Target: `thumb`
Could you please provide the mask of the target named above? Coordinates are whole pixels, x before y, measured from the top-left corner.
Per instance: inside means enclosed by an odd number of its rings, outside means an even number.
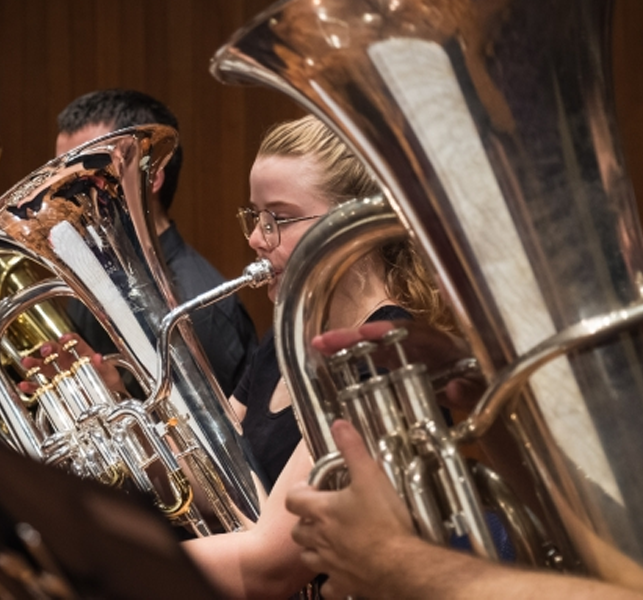
[[[338,418],[331,426],[331,432],[338,449],[341,453],[347,465],[353,483],[357,483],[362,479],[370,479],[370,473],[372,468],[378,468],[377,464],[371,457],[361,436],[350,422]]]

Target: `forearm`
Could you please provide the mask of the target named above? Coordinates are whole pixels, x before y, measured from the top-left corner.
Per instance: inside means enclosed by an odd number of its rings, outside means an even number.
[[[305,585],[311,577],[309,573],[300,563],[297,548],[293,547],[292,552],[287,548],[279,548],[263,544],[250,532],[239,532],[212,536],[207,538],[184,542],[184,548],[212,585],[221,598],[233,598],[282,599],[292,594]]]
[[[242,575],[242,561],[237,538],[243,533],[229,533],[187,541],[182,544],[184,550],[201,571],[219,594],[238,598],[243,596],[244,583]]]
[[[261,515],[255,526],[244,532],[223,534],[185,542],[185,549],[203,571],[223,598],[276,598],[280,600],[294,594],[315,576],[301,561],[301,550],[293,540],[290,533],[297,519],[285,510],[285,493],[294,483],[305,479],[310,469],[310,459],[304,444],[300,443],[282,472],[262,509]]]
[[[612,600],[642,600],[643,594],[590,579],[559,575],[550,572],[525,570],[488,562],[463,553],[432,546],[417,538],[402,537],[388,541],[380,550],[375,550],[373,572],[380,574],[372,589],[373,596],[398,600],[423,600],[427,598],[434,600],[468,600],[473,597],[479,600],[496,600],[520,598],[524,600],[539,600],[544,597],[553,600],[602,600],[608,597]]]

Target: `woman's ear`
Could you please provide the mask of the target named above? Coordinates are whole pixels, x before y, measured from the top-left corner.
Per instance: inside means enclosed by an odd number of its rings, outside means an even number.
[[[152,192],[157,194],[161,188],[164,182],[165,176],[164,169],[161,169],[156,172],[154,179],[152,183]]]

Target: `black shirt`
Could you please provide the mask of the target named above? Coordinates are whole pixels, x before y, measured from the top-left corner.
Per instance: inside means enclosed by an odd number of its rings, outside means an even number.
[[[301,439],[301,435],[291,405],[275,413],[271,412],[269,406],[272,396],[281,376],[274,343],[274,333],[271,329],[263,338],[253,357],[249,367],[234,393],[235,398],[247,407],[247,411],[242,423],[244,435],[248,440],[253,454],[267,476],[270,488],[272,487]],[[408,320],[412,317],[407,311],[397,306],[384,306],[371,315],[367,322],[387,320]]]

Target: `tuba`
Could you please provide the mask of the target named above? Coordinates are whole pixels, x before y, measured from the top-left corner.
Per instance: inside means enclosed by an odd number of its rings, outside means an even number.
[[[24,282],[20,289],[0,300],[0,339],[26,314],[59,298],[75,297],[85,304],[107,331],[119,351],[114,363],[133,374],[145,398],[123,397],[107,388],[87,357],[77,356],[69,369],[53,354],[45,359],[57,373],[49,378],[37,367],[25,375],[39,385],[28,407],[7,373],[0,369],[0,413],[7,445],[46,464],[59,466],[77,475],[126,489],[134,487],[150,495],[173,525],[182,526],[195,536],[209,535],[215,527],[238,531],[256,520],[265,493],[261,475],[241,434],[240,426],[210,369],[187,318],[193,311],[217,301],[248,285],[256,287],[272,279],[272,267],[265,261],[248,266],[241,276],[179,306],[174,298],[151,225],[146,195],[150,183],[172,154],[179,136],[166,126],[145,126],[120,130],[79,147],[47,163],[0,197],[0,252],[30,260],[54,276]],[[74,354],[74,339],[64,349]]]
[[[533,553],[542,553],[544,543],[549,562],[566,571],[583,573],[643,591],[643,479],[636,468],[642,457],[643,342],[638,325],[642,317],[643,243],[633,192],[618,142],[610,78],[611,0],[510,0],[492,1],[402,0],[391,2],[363,0],[285,0],[275,4],[240,31],[214,56],[211,71],[224,82],[260,83],[286,93],[333,128],[373,170],[399,220],[421,248],[468,341],[489,387],[463,423],[445,428],[435,416],[430,381],[419,384],[403,420],[410,443],[435,466],[433,475],[456,512],[446,514],[438,507],[426,536],[436,540],[457,521],[472,538],[472,547],[482,555],[494,556],[475,507],[482,495],[472,482],[496,477],[462,473],[444,457],[499,426],[511,434],[526,468],[499,486],[515,492],[529,482],[538,506],[526,506],[544,528]],[[276,316],[277,350],[312,457],[331,460],[336,449],[328,433],[329,422],[341,413],[327,391],[328,368],[310,348],[320,290],[333,279],[331,263],[325,280],[305,262],[307,254],[296,251],[284,276]],[[387,385],[395,391],[411,365],[401,365]],[[359,246],[362,227],[354,224],[344,243]],[[328,241],[329,257],[342,254]]]

